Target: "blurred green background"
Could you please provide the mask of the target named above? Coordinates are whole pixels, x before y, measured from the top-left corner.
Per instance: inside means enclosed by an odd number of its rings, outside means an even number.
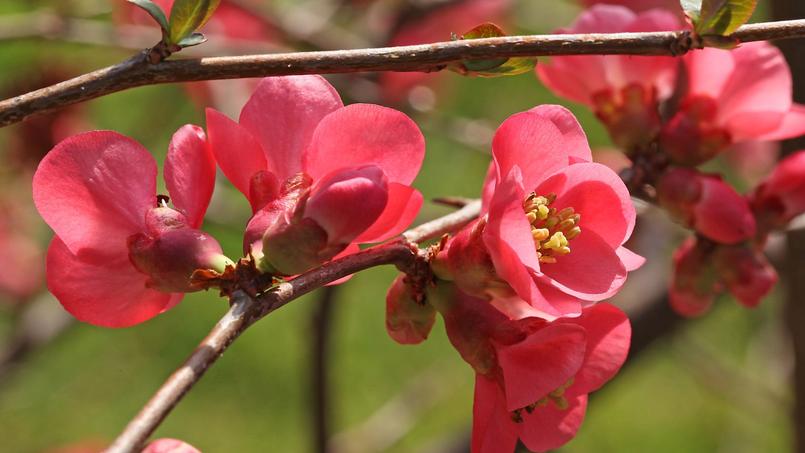
[[[570,452],[778,452],[790,450],[788,379],[791,365],[779,318],[780,304],[774,296],[753,312],[724,300],[704,319],[687,322],[673,337],[662,338],[592,398],[588,416],[577,438],[561,450]],[[227,309],[225,301],[210,292],[190,295],[175,309],[132,329],[110,330],[77,323],[29,356],[0,381],[0,452],[38,452],[83,441],[107,442],[114,437]],[[332,431],[349,452],[372,444],[357,428],[385,406],[381,425],[401,430],[381,452],[446,451],[468,436],[472,410],[473,373],[448,344],[440,320],[428,341],[418,347],[400,347],[387,336],[384,326],[384,295],[395,271],[382,267],[359,274],[337,290],[329,346]],[[312,451],[311,377],[312,316],[320,297],[315,292],[283,308],[249,329],[205,376],[161,426],[154,437],[178,437],[206,452]],[[498,79],[471,79],[448,73],[442,76],[449,92],[439,93],[435,110],[409,112],[422,127],[428,144],[426,161],[415,185],[428,198],[450,195],[478,196],[488,161],[487,135],[508,115],[544,103],[562,103],[535,80],[533,74]],[[203,114],[181,85],[138,88],[88,102],[81,113],[94,128],[116,130],[141,142],[161,160],[173,131],[185,123],[203,124]],[[121,61],[131,50],[50,40],[3,38],[0,42],[0,92],[12,96],[16,87],[52,68],[77,73]],[[204,229],[215,235],[230,256],[239,256],[242,229],[249,215],[246,202],[222,177]],[[29,1],[1,0],[0,25],[38,10],[84,16],[109,26],[113,1]],[[541,33],[570,22],[578,10],[568,2],[525,0],[517,4],[513,29]],[[589,111],[572,104],[594,147],[608,147],[608,137]],[[18,309],[0,305],[0,339],[11,336]],[[348,102],[352,77],[331,78]],[[449,211],[427,203],[420,216],[421,222]],[[0,154],[16,129],[0,130]],[[667,263],[674,244],[668,243],[656,259]],[[633,276],[632,281],[650,277],[653,269]]]

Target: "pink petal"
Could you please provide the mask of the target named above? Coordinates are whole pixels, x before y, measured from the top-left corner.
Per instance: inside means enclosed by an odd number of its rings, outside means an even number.
[[[203,130],[199,126],[187,125],[179,129],[172,138],[164,166],[164,176],[167,188],[174,206],[187,217],[190,226],[197,229],[201,224],[213,192],[216,168],[214,158],[207,143]]]
[[[563,321],[581,326],[585,329],[587,341],[584,363],[574,379],[574,383],[570,389],[574,394],[586,394],[596,390],[613,377],[617,373],[627,357],[631,338],[631,326],[627,317],[621,310],[611,304],[601,303],[585,309],[581,317],[571,320]]]
[[[551,120],[565,138],[565,150],[570,157],[571,163],[584,162],[590,162],[593,160],[587,137],[581,126],[575,116],[566,108],[559,105],[543,104],[529,110],[529,112],[535,113]]]
[[[207,134],[211,149],[219,166],[232,184],[248,198],[250,197],[250,185],[252,176],[267,168],[266,158],[260,145],[257,141],[247,130],[218,111],[208,108],[206,112]]]
[[[683,57],[687,71],[688,85],[688,96],[702,95],[718,100],[735,67],[735,61],[731,52],[712,48],[705,49],[693,50]]]
[[[141,453],[201,453],[198,449],[180,440],[167,438],[158,439],[148,444],[146,448]]]
[[[384,241],[403,232],[415,219],[423,203],[423,198],[420,192],[408,186],[397,183],[388,183],[388,202],[383,212],[374,223],[354,241],[360,243],[371,243]]]
[[[493,160],[489,165],[482,187],[482,206],[481,213],[482,215],[488,212],[490,203],[496,188],[497,168]]]
[[[507,178],[497,188],[491,202],[488,220],[483,232],[483,239],[498,273],[515,291],[519,296],[550,317],[562,315],[554,307],[550,305],[540,293],[528,269],[539,270],[539,264],[529,225],[522,208],[524,193],[520,179],[519,167],[514,167]]]
[[[537,187],[536,192],[541,195],[556,194],[557,198],[552,206],[560,210],[566,207],[571,207],[581,215],[580,226],[583,234],[588,230],[594,232],[613,248],[618,247],[628,239],[634,228],[636,213],[628,190],[619,176],[606,166],[596,163],[581,163],[567,167],[551,177]]]
[[[734,114],[746,112],[786,112],[791,108],[792,88],[792,82],[790,70],[780,50],[769,43],[763,42],[745,43],[736,49],[730,52],[735,62],[735,67],[729,79],[724,86],[719,99],[719,111],[725,120]],[[713,68],[724,72],[724,68]]]
[[[620,6],[604,4],[600,4],[592,7],[582,12],[571,27],[563,30],[563,32],[580,34],[589,33],[615,33],[622,32],[627,25],[632,23],[636,19],[637,15],[632,11],[627,8]]]
[[[146,276],[138,272],[131,264],[127,256],[104,255],[88,256],[75,256],[58,237],[54,238],[48,251],[47,262],[47,281],[49,290],[69,312],[79,320],[95,325],[107,327],[128,327],[145,321],[163,312],[170,306],[175,305],[174,294],[155,291],[146,287]]]
[[[396,110],[372,104],[353,104],[338,110],[326,116],[316,129],[308,149],[304,154],[303,163],[305,171],[315,180],[332,171],[352,166],[375,165],[383,170],[391,182],[395,182],[407,185],[413,181],[419,171],[424,155],[425,147],[424,138],[416,124],[406,115]]]
[[[509,117],[497,130],[492,143],[493,155],[497,168],[498,182],[506,177],[515,165],[521,169],[523,187],[529,192],[537,187],[545,178],[568,165],[570,155],[568,151],[573,148],[573,139],[566,138],[550,117],[532,112],[522,112]]]
[[[793,103],[789,111],[785,113],[779,125],[773,130],[758,137],[759,140],[782,140],[802,136],[805,132],[805,105]]]
[[[642,266],[646,262],[645,258],[633,252],[625,247],[621,246],[616,249],[615,251],[618,256],[628,272],[634,271]]]
[[[515,344],[496,348],[499,362],[503,372],[505,387],[507,410],[513,411],[535,403],[573,378],[580,369],[584,360],[586,340],[584,329],[578,326],[566,324],[551,324],[531,334],[524,340]]]
[[[530,414],[524,413],[524,425],[521,430],[520,437],[522,441],[529,450],[536,452],[543,452],[561,447],[574,437],[583,421],[587,405],[587,395],[580,395],[573,399],[568,399],[569,407],[563,411],[551,403],[544,407],[539,407]]]
[[[508,453],[514,451],[517,440],[519,427],[511,419],[511,415],[506,409],[506,401],[502,391],[496,382],[476,373],[475,392],[473,410],[472,447],[472,453]]]
[[[697,232],[715,241],[726,244],[732,244],[746,240],[754,236],[756,229],[755,220],[747,201],[730,186],[719,178],[701,175],[702,193],[701,198],[694,207],[694,227]]]
[[[362,167],[337,170],[320,179],[312,189],[310,197],[305,208],[305,217],[315,220],[327,233],[329,244],[348,244],[373,224],[384,210],[388,201],[388,184],[382,169],[372,165]]]
[[[625,282],[627,274],[625,267],[612,247],[593,231],[584,231],[570,243],[571,253],[558,257],[556,263],[542,265],[541,274],[537,274],[537,278],[542,282],[551,285],[572,296],[589,301],[599,301],[613,296]]]
[[[96,131],[73,136],[61,142],[42,160],[33,178],[33,200],[40,214],[73,253],[78,253],[84,249],[104,250],[125,247],[127,237],[144,229],[145,212],[156,205],[156,179],[157,169],[153,157],[137,142],[114,132],[106,131]]]
[[[343,104],[336,90],[323,78],[317,75],[302,76],[270,77],[263,79],[241,112],[239,123],[256,138],[264,151],[269,170],[282,181],[295,174],[302,171],[302,153],[307,148],[320,121],[330,113],[341,108]],[[328,156],[332,160],[336,154]]]

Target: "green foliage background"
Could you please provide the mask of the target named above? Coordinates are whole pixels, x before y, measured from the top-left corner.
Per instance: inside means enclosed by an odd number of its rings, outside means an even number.
[[[788,395],[784,344],[779,342],[778,302],[772,299],[755,311],[744,310],[726,299],[705,319],[689,322],[676,336],[661,340],[594,397],[579,436],[562,450],[569,452],[734,452],[785,451],[789,448]],[[213,293],[190,294],[180,306],[140,326],[118,331],[77,324],[0,383],[0,450],[7,452],[37,452],[85,440],[106,441],[113,438],[226,310],[226,304]],[[317,300],[315,293],[294,302],[257,324],[239,339],[160,427],[156,436],[182,438],[206,452],[310,451],[312,447],[309,380],[312,313]],[[438,321],[429,340],[419,347],[400,347],[387,337],[384,327],[384,294],[394,270],[380,267],[357,275],[337,293],[331,344],[333,419],[335,432],[357,425],[425,371],[436,373],[441,395],[432,407],[419,416],[413,429],[388,452],[425,451],[439,442],[453,440],[469,433],[474,375],[451,348]],[[447,195],[477,196],[489,159],[488,150],[468,147],[447,136],[441,121],[456,118],[482,119],[495,126],[509,115],[541,103],[560,102],[529,74],[511,78],[469,79],[447,73],[448,93],[441,94],[436,117],[415,114],[429,143],[424,167],[415,184],[428,198]],[[171,134],[184,123],[203,124],[203,117],[180,86],[153,86],[120,93],[86,103],[92,122],[100,129],[113,129],[137,139],[162,160]],[[124,51],[47,41],[0,41],[0,89],[38,72],[45,65],[63,64],[82,71],[117,62],[129,54]],[[218,238],[230,256],[237,256],[248,211],[245,201],[223,179],[206,229]],[[541,12],[531,31],[545,31],[568,22],[576,10],[550,0],[523,7],[523,14]],[[571,104],[595,146],[608,146],[608,137],[587,110]],[[46,6],[64,8],[62,2],[2,1],[0,7],[2,16]],[[427,204],[420,217],[424,220],[445,213],[446,209]],[[1,313],[0,334],[10,330],[10,310]],[[0,130],[0,153],[7,136]]]

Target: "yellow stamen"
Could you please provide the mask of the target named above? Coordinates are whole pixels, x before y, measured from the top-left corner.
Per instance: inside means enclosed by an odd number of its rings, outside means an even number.
[[[556,257],[569,254],[571,250],[568,242],[578,236],[582,232],[579,224],[581,217],[572,207],[565,207],[560,210],[550,206],[556,199],[556,194],[538,195],[533,192],[526,197],[523,203],[523,208],[531,228],[532,235],[537,253],[540,263],[556,263]]]

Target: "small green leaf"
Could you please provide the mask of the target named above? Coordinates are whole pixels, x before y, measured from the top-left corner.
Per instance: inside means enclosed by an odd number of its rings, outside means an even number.
[[[164,13],[161,8],[150,0],[127,0],[127,1],[140,8],[147,12],[159,25],[162,30],[163,30],[163,34],[167,34],[168,28],[168,21]]]
[[[682,7],[694,23],[694,30],[701,35],[719,35],[723,36],[730,35],[749,20],[757,5],[757,0],[681,0]]]
[[[535,59],[523,58],[502,58],[483,60],[464,60],[449,67],[449,69],[464,75],[468,75],[484,77],[492,77],[521,74],[529,71],[533,69],[536,63]],[[480,39],[506,36],[502,29],[493,23],[484,23],[475,27],[468,32],[464,33],[461,37],[455,37],[452,39]]]
[[[207,41],[207,38],[203,34],[198,32],[194,32],[189,36],[183,39],[176,44],[183,48],[199,45]]]
[[[176,0],[171,10],[168,35],[170,43],[178,43],[189,36],[195,31],[202,27],[211,17],[215,10],[219,5],[221,0]]]

